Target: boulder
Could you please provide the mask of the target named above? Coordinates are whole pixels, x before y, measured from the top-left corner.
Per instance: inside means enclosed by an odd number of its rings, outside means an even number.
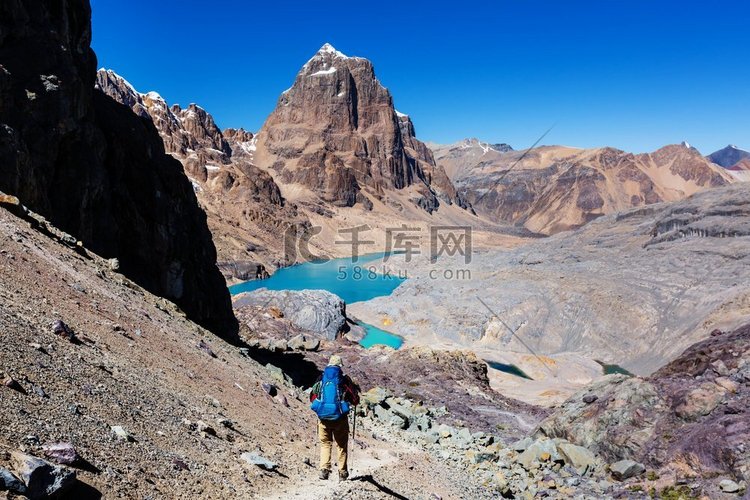
[[[530,437],[525,437],[511,444],[511,448],[515,451],[520,453],[525,451],[535,441]]]
[[[21,206],[20,201],[17,197],[0,192],[0,205],[1,205],[9,209],[17,209]]]
[[[742,491],[742,486],[736,482],[728,479],[724,479],[719,483],[719,487],[722,492],[729,493],[738,493]]]
[[[540,439],[531,444],[528,448],[517,457],[516,460],[526,471],[530,470],[533,463],[537,463],[541,461],[552,461],[557,462],[563,460],[556,447],[554,441],[546,439]]]
[[[400,429],[405,429],[409,426],[409,421],[400,415],[396,414],[380,405],[375,405],[373,408],[373,412],[378,419],[392,426],[396,427]]]
[[[254,465],[264,470],[273,471],[277,469],[278,465],[273,462],[254,452],[246,452],[241,454],[241,458],[249,464]]]
[[[364,405],[371,406],[379,405],[384,402],[389,395],[388,391],[386,389],[379,387],[374,387],[360,395],[360,400]]]
[[[300,334],[293,337],[287,341],[287,347],[292,350],[304,350],[305,337]]]
[[[14,451],[11,455],[11,464],[17,475],[25,485],[27,490],[26,495],[32,499],[39,499],[62,495],[76,483],[76,472],[63,467],[54,465],[40,458]]]
[[[456,447],[461,449],[465,449],[469,448],[473,441],[471,433],[468,428],[462,428],[452,435],[451,440],[452,444]]]
[[[574,467],[579,474],[583,475],[592,470],[596,464],[596,458],[594,454],[586,448],[566,442],[557,443],[557,448],[561,454],[566,463]]]
[[[318,351],[320,347],[321,342],[319,339],[309,338],[311,339],[307,339],[303,342],[303,346],[302,346],[305,351],[312,351],[310,352]]]
[[[286,340],[282,339],[278,339],[271,342],[270,346],[270,350],[274,352],[278,352],[279,353],[287,351],[289,348],[288,343]]]
[[[620,481],[626,480],[627,479],[644,473],[646,469],[643,464],[630,460],[621,460],[610,465],[610,470],[614,478]]]
[[[79,461],[80,457],[75,448],[71,443],[56,443],[43,446],[42,449],[45,457],[57,463],[65,465],[71,465]]]
[[[76,336],[72,329],[64,322],[61,320],[57,320],[52,323],[51,327],[52,333],[63,338],[72,342],[76,342]]]
[[[279,385],[284,385],[286,384],[291,385],[292,381],[290,377],[280,368],[269,363],[265,367],[269,373],[272,379],[279,383]]]
[[[321,290],[279,291],[262,289],[237,295],[234,300],[235,307],[239,308],[247,305],[267,308],[274,307],[281,311],[284,317],[296,326],[323,336],[330,340],[336,339],[340,333],[344,331],[346,323],[346,310],[345,303],[337,296],[329,292]]]
[[[710,414],[720,403],[726,393],[726,389],[716,384],[709,382],[705,382],[686,393],[681,403],[676,407],[675,412],[676,415],[686,420],[693,420],[699,417]]]
[[[0,491],[7,491],[19,494],[20,495],[26,495],[27,491],[26,486],[21,480],[14,475],[7,469],[3,467],[0,467]]]

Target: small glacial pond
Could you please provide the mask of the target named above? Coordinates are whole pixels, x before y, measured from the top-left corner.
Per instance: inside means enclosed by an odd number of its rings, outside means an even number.
[[[530,380],[534,380],[530,377],[518,367],[512,364],[508,364],[492,361],[488,361],[484,360],[490,367],[499,371],[523,378]]]
[[[596,360],[601,365],[604,375],[617,374],[621,374],[629,376],[634,376],[633,373],[622,367],[616,364],[609,364]]]
[[[243,282],[229,287],[229,291],[232,295],[264,288],[271,290],[326,290],[342,298],[347,304],[370,300],[377,297],[390,295],[406,279],[395,275],[384,275],[379,273],[382,269],[381,261],[386,253],[362,255],[355,264],[350,257],[317,262],[304,263],[277,270],[270,278]],[[368,348],[374,345],[386,345],[398,349],[403,343],[403,339],[399,336],[365,323],[360,323],[367,333],[360,343],[363,347]]]

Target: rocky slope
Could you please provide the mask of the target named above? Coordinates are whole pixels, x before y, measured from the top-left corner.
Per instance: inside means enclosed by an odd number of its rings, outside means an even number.
[[[698,151],[688,145],[666,146],[652,153],[632,154],[612,148],[580,149],[558,146],[539,147],[527,153],[523,151],[504,151],[476,141],[466,141],[458,144],[434,149],[437,162],[449,172],[460,194],[473,203],[480,214],[524,226],[535,232],[551,234],[580,226],[597,217],[624,209],[665,201],[676,201],[705,188],[724,185],[735,180],[732,176],[700,155]]]
[[[389,191],[407,189],[412,201],[429,212],[436,210],[441,202],[466,206],[441,167],[436,166],[430,150],[415,138],[414,129],[409,117],[396,111],[389,91],[377,81],[372,63],[364,58],[346,56],[326,43],[300,70],[292,87],[281,95],[276,108],[268,118],[258,134],[256,161],[273,172],[284,184],[298,184],[335,206],[371,205],[371,199],[383,199]]]
[[[478,476],[468,476],[454,463],[437,460],[431,453],[401,441],[389,441],[359,430],[353,449],[351,482],[317,481],[317,447],[313,436],[315,421],[303,389],[288,381],[278,366],[264,366],[248,357],[254,349],[233,347],[191,321],[172,303],[153,295],[111,268],[109,262],[84,247],[68,248],[64,234],[49,224],[42,232],[38,224],[13,216],[1,206],[0,211],[0,402],[4,411],[0,412],[0,497],[29,485],[35,498],[43,481],[45,491],[64,493],[64,498],[92,498],[126,496],[170,498],[338,498],[342,497],[393,498],[393,491],[408,498],[489,497]],[[27,460],[37,464],[35,480],[24,474]],[[46,460],[24,459],[22,454]]]
[[[559,389],[558,377],[542,366],[533,367],[535,358],[501,322],[505,322],[536,353],[555,356],[570,353],[622,366],[638,374],[648,374],[678,356],[689,345],[706,337],[714,328],[731,329],[750,319],[750,203],[750,185],[742,183],[704,191],[683,201],[649,206],[603,217],[574,232],[564,233],[509,251],[476,253],[470,265],[446,257],[433,265],[423,262],[409,264],[409,279],[390,296],[377,298],[365,304],[349,304],[349,311],[371,325],[388,325],[388,330],[403,336],[412,344],[464,346],[482,354],[484,358],[515,364],[552,384],[547,389]],[[495,318],[480,301],[480,297],[500,318]],[[465,269],[471,272],[470,278],[454,271]],[[540,390],[538,402],[548,394]],[[555,358],[544,363],[556,364]]]
[[[283,261],[284,240],[282,236],[286,231],[309,226],[307,218],[283,198],[279,188],[270,175],[253,164],[254,139],[252,133],[233,129],[222,132],[215,123],[212,116],[199,106],[191,103],[185,110],[175,104],[171,106],[156,92],[139,93],[123,78],[110,70],[100,69],[97,73],[97,88],[152,122],[163,140],[166,151],[181,162],[198,199],[208,216],[208,224],[218,249],[218,262],[227,279],[253,279],[288,263]]]
[[[710,338],[690,347],[678,357],[646,379],[612,376],[576,394],[540,425],[538,433],[554,437],[566,437],[611,460],[634,459],[656,469],[659,476],[679,482],[694,482],[705,486],[703,493],[714,499],[721,494],[719,490],[741,493],[741,486],[750,475],[750,415],[748,409],[750,394],[750,326],[746,325],[732,332],[713,331]]]
[[[91,35],[89,2],[76,1],[54,6],[42,1],[3,2],[0,11],[0,190],[15,196],[100,255],[119,259],[119,266],[126,275],[149,290],[176,302],[195,320],[228,338],[237,334],[227,291],[216,265],[216,252],[203,214],[179,163],[164,154],[163,144],[150,121],[144,121],[123,106],[94,89],[96,57],[89,47]]]

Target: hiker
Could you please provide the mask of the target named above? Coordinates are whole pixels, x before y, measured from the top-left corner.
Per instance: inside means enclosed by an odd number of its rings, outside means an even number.
[[[359,403],[359,389],[348,376],[343,374],[341,357],[337,355],[332,355],[327,366],[314,385],[310,394],[311,408],[319,416],[318,433],[321,448],[320,461],[320,479],[327,480],[331,470],[331,455],[334,440],[338,451],[339,480],[346,480],[349,476],[347,464],[347,449],[349,433],[348,414],[352,406],[356,407]]]

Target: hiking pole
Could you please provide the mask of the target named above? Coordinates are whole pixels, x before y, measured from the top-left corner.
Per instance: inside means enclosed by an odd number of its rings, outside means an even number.
[[[349,448],[348,456],[349,466],[350,469],[353,469],[352,465],[353,463],[352,456],[353,458],[353,453],[356,443],[355,439],[356,433],[356,410],[357,408],[355,404],[353,413],[352,436],[352,444]]]

